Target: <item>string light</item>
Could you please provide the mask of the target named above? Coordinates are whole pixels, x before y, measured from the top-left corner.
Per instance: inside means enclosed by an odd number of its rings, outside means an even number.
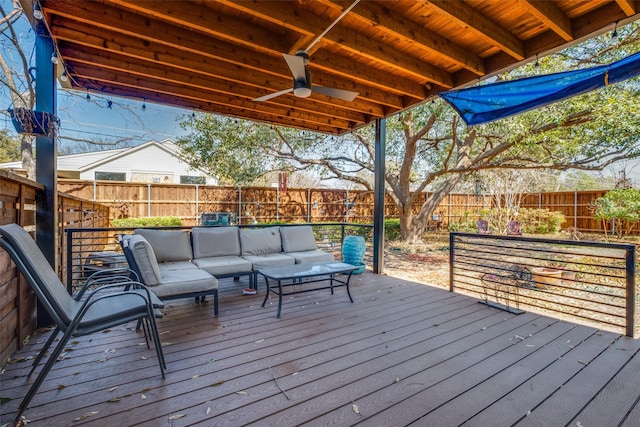
[[[89,102],[91,99],[91,97],[87,89],[86,98]]]
[[[537,53],[536,56],[536,61],[534,65],[535,68],[539,68],[540,67],[539,58],[539,53]]]
[[[113,102],[110,100],[108,100],[107,103],[107,108],[112,109]]]
[[[618,40],[618,34],[617,29],[618,21],[616,21],[614,27],[614,29],[611,35],[612,40],[615,42],[619,41]]]
[[[143,100],[142,109],[144,112],[146,109],[146,100],[147,99]]]
[[[195,113],[195,109],[192,109],[192,112],[191,117],[194,118],[196,117]]]
[[[62,73],[62,74],[60,78],[61,81],[63,82],[67,82],[68,80],[68,76],[66,70]]]
[[[40,8],[39,3],[36,2],[34,5],[33,13],[33,17],[38,20],[42,20],[44,17],[44,15],[41,9]]]
[[[54,51],[51,56],[51,59],[50,59],[53,64],[59,64],[59,60],[56,51]]]

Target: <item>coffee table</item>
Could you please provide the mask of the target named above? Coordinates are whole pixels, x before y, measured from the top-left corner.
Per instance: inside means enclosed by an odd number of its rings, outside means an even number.
[[[349,284],[353,271],[357,270],[360,266],[339,262],[304,264],[299,264],[262,268],[256,271],[265,277],[267,291],[261,307],[264,307],[271,291],[278,295],[278,307],[277,318],[280,318],[281,314],[283,296],[326,289],[331,289],[331,295],[335,287],[345,286],[351,303],[353,300],[349,288]],[[328,285],[324,286],[298,290],[284,293],[283,288],[291,286],[299,286],[311,283],[323,282],[328,281]],[[335,277],[340,274],[346,275],[346,279],[339,279]],[[270,280],[277,282],[271,285]],[[283,283],[288,281],[292,283]]]

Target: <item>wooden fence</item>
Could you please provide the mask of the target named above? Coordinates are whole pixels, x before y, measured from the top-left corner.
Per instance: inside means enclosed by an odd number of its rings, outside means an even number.
[[[30,335],[36,326],[36,301],[35,296],[6,253],[0,248],[0,325],[0,366],[4,366],[13,353],[22,345],[24,339]],[[42,185],[7,172],[0,171],[0,224],[17,223],[35,236],[35,227],[36,197],[43,189]],[[58,242],[62,242],[65,227],[104,227],[109,225],[109,207],[104,205],[59,193],[58,198],[58,208],[59,230]],[[56,259],[57,271],[60,278],[66,277],[66,249],[59,243]]]
[[[309,189],[296,188],[283,192],[276,188],[260,187],[223,187],[196,185],[166,184],[68,180],[59,180],[59,191],[110,206],[112,218],[170,216],[180,217],[184,225],[199,225],[202,213],[219,212],[231,213],[239,224],[248,224],[254,222],[342,222],[373,223],[373,192],[357,190]],[[576,192],[536,193],[523,195],[521,208],[542,209],[562,212],[566,218],[563,229],[571,226],[583,232],[603,232],[603,224],[593,218],[593,202],[607,191],[578,191]],[[492,197],[484,195],[451,194],[446,196],[435,211],[430,225],[445,227],[449,224],[476,218],[493,204]],[[385,204],[385,216],[398,217],[398,210],[388,195]],[[413,207],[416,212],[430,194],[426,192],[416,199]]]

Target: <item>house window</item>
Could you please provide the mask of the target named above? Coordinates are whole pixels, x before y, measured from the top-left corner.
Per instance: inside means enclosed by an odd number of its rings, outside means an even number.
[[[206,184],[206,177],[202,176],[180,176],[180,183],[183,184],[197,184],[202,185]]]
[[[95,180],[99,180],[120,181],[126,181],[126,173],[114,172],[102,172],[96,171],[95,174]]]

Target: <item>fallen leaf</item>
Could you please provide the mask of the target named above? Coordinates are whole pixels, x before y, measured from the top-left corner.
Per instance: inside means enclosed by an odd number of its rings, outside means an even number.
[[[200,375],[195,375],[191,377],[191,379],[195,379],[199,378]]]
[[[214,358],[210,358],[212,359],[209,359],[208,363],[213,363],[217,360]]]
[[[152,388],[143,388],[145,389],[141,390],[141,394],[142,393],[148,392],[152,390]]]
[[[209,407],[208,407],[205,413],[205,415],[207,415],[211,412],[211,408]]]
[[[173,344],[174,343],[168,342],[162,342],[161,345],[164,346],[169,346]]]
[[[140,398],[141,396],[141,399],[146,399],[146,395],[145,394],[141,394]]]
[[[236,394],[241,395],[248,395],[248,393],[244,391],[237,391]]]
[[[295,372],[291,375],[293,376],[298,375],[298,372]]]
[[[169,420],[173,420],[185,417],[187,415],[185,414],[176,414],[168,417]]]
[[[108,333],[112,331],[110,329],[106,329],[102,331],[104,332],[102,333]]]
[[[115,391],[119,386],[115,386],[111,388],[107,391],[111,392]]]
[[[264,341],[264,339],[260,339],[260,340],[254,342],[256,343],[260,343]]]
[[[141,356],[141,360],[147,360],[148,358],[144,356]]]
[[[357,414],[361,414],[360,413],[358,405],[354,404],[353,403],[352,408],[353,412]]]
[[[211,385],[214,386],[218,386],[224,383],[226,381],[222,380],[219,380],[215,382]]]
[[[75,421],[79,421],[84,419],[95,415],[98,414],[98,411],[92,411],[85,413],[78,417],[73,420]]]
[[[10,399],[12,398],[2,397],[0,399],[0,404],[3,404],[8,402],[12,400]]]
[[[120,397],[116,397],[107,401],[110,403],[114,403],[122,401]]]
[[[64,389],[66,386],[62,384],[58,384],[57,389],[60,390]]]

